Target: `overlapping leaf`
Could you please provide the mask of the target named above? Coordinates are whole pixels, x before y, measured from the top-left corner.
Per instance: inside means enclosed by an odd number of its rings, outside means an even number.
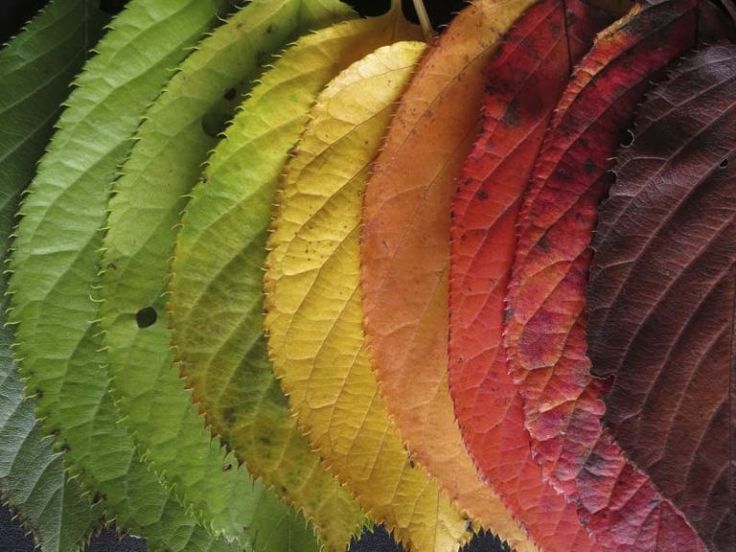
[[[506,342],[511,372],[523,397],[526,425],[532,440],[532,454],[549,482],[578,508],[581,518],[606,550],[705,550],[702,543],[677,509],[659,493],[650,480],[629,461],[602,424],[602,385],[591,377],[586,350],[584,305],[586,274],[590,258],[589,247],[597,204],[609,184],[608,172],[622,131],[628,127],[635,106],[658,71],[694,44],[696,28],[696,2],[663,0],[643,3],[599,36],[591,52],[580,62],[559,104],[539,157],[519,216],[519,234],[508,298]]]
[[[351,10],[335,0],[254,0],[198,46],[167,85],[164,92],[146,113],[146,119],[136,136],[136,143],[117,183],[109,207],[109,227],[104,243],[101,319],[117,406],[147,461],[172,484],[187,502],[213,519],[220,517],[245,520],[249,495],[242,490],[248,483],[248,475],[231,456],[227,456],[205,428],[173,364],[163,291],[167,285],[169,262],[175,241],[175,227],[186,202],[185,197],[197,181],[208,152],[217,144],[216,131],[232,117],[235,105],[260,71],[261,64],[301,32],[351,16]],[[290,496],[315,523],[330,548],[344,550],[362,521],[360,511],[327,472],[315,473],[305,501],[298,494]],[[294,476],[287,463],[285,473],[264,482],[278,485]],[[274,549],[284,549],[285,543],[273,545]]]
[[[186,46],[193,43],[213,21],[225,2],[167,1],[152,3],[135,0],[117,19],[80,76],[58,125],[56,133],[23,205],[11,263],[12,321],[17,324],[17,356],[31,393],[36,394],[39,415],[44,418],[44,429],[57,437],[67,465],[89,489],[97,491],[109,516],[116,516],[120,527],[147,537],[152,550],[226,550],[232,547],[215,539],[192,519],[135,456],[130,438],[116,422],[117,415],[107,391],[108,379],[99,354],[100,343],[93,322],[97,308],[90,298],[91,285],[96,281],[100,239],[98,230],[103,221],[105,205],[115,169],[129,149],[129,139],[149,102],[156,96],[176,62],[184,56]]]
[[[34,413],[34,400],[24,400],[24,385],[20,380],[9,352],[9,343],[6,339],[2,344],[7,352],[0,361],[0,492],[12,509],[17,511],[23,523],[31,529],[43,552],[71,552],[79,550],[80,546],[97,526],[101,513],[100,509],[84,498],[76,482],[65,478],[62,454],[53,452],[51,440],[44,436],[36,421]]]
[[[480,0],[463,10],[424,59],[402,100],[366,191],[361,262],[366,334],[381,392],[413,458],[427,468],[462,511],[488,528],[496,528],[503,537],[514,535],[515,528],[497,497],[480,479],[464,445],[455,418],[447,381],[448,285],[450,208],[457,175],[478,131],[486,65],[500,38],[533,1]],[[523,548],[531,545],[520,540],[515,546]]]
[[[62,103],[67,96],[72,79],[81,68],[89,50],[99,37],[108,18],[98,9],[98,3],[90,0],[75,0],[68,2],[54,1],[0,52],[0,79],[5,90],[0,99],[0,258],[5,256],[21,192],[32,179],[36,164],[51,134]],[[37,425],[34,413],[35,400],[24,400],[24,388],[11,357],[12,332],[5,325],[5,301],[3,301],[0,327],[0,494],[30,529],[44,552],[71,552],[79,549],[79,545],[93,529],[101,512],[84,499],[76,482],[66,481],[61,454],[55,453]],[[6,283],[2,275],[0,286],[4,291]]]
[[[483,108],[483,131],[466,162],[452,206],[452,257],[450,277],[450,305],[449,382],[458,422],[473,460],[513,513],[528,529],[531,537],[543,550],[576,551],[599,549],[579,521],[576,506],[565,501],[554,488],[543,480],[541,470],[529,453],[530,437],[524,426],[523,403],[509,374],[502,340],[504,303],[516,241],[516,216],[551,115],[570,75],[570,60],[579,60],[591,45],[595,29],[594,14],[581,3],[568,0],[566,9],[558,0],[545,0],[530,8],[506,36],[488,67]]]
[[[590,355],[593,374],[613,381],[606,398],[605,423],[629,457],[650,476],[659,489],[681,509],[712,551],[734,550],[736,505],[734,433],[734,324],[736,241],[736,170],[731,162],[736,154],[736,46],[722,46],[702,51],[675,68],[668,82],[657,87],[639,111],[633,144],[620,150],[616,170],[617,179],[600,211],[588,297]]]
[[[734,176],[736,67],[734,46],[717,46],[687,59],[648,97],[629,143],[619,151],[618,178],[603,208],[590,286],[587,281],[598,206],[614,180],[609,170],[636,107],[669,63],[698,42],[728,41],[736,27],[725,19],[731,3],[706,0],[641,0],[627,16],[600,35],[565,87],[572,66],[588,49],[600,20],[591,5],[618,10],[630,0],[475,0],[432,47],[397,40],[419,38],[400,14],[400,0],[384,18],[340,24],[302,38],[256,81],[273,54],[300,33],[350,17],[340,0],[254,0],[236,13],[234,0],[132,0],[81,75],[23,207],[11,266],[12,322],[17,328],[17,357],[33,398],[23,400],[23,382],[7,353],[14,331],[0,331],[0,490],[50,551],[74,552],[100,516],[148,539],[151,550],[316,552],[321,544],[297,508],[313,521],[328,551],[340,552],[365,524],[363,510],[414,551],[454,551],[480,526],[491,528],[520,551],[729,551],[736,546],[734,319],[736,297]],[[0,55],[0,123],[0,257],[20,196],[47,141],[68,83],[104,18],[93,0],[58,2]],[[211,148],[212,156],[179,230],[178,223]],[[167,270],[176,238],[176,250],[167,297]],[[238,102],[247,99],[226,131]]]
[[[289,163],[269,244],[266,279],[267,326],[271,358],[300,423],[328,464],[361,500],[373,518],[386,524],[410,550],[448,550],[456,548],[465,531],[465,523],[424,471],[412,465],[381,400],[364,343],[359,286],[359,229],[361,201],[371,162],[380,145],[398,97],[402,93],[425,46],[406,41],[382,48],[342,72],[320,96],[311,114],[311,119],[292,159]]]
[[[275,64],[245,103],[210,160],[203,183],[195,189],[178,238],[174,261],[169,305],[177,353],[188,381],[219,433],[246,462],[250,469],[302,505],[310,501],[314,512],[330,493],[338,493],[333,482],[325,479],[321,462],[288,413],[288,404],[268,363],[262,331],[262,267],[275,187],[290,152],[303,129],[316,96],[337,72],[377,47],[404,36],[419,36],[418,28],[407,23],[396,8],[383,17],[340,24],[300,39]],[[346,508],[353,508],[352,503],[342,499]]]

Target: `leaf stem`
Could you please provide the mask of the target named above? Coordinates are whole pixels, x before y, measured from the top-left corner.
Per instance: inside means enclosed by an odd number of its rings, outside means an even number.
[[[420,24],[425,35],[427,41],[431,40],[434,36],[434,30],[431,21],[429,17],[423,0],[413,0],[413,2]]]

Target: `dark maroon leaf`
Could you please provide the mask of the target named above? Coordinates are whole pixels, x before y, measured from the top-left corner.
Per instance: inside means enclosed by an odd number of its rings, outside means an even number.
[[[601,209],[588,297],[590,354],[595,375],[611,380],[605,420],[623,449],[634,462],[650,476],[661,492],[678,506],[712,551],[732,552],[736,549],[734,516],[736,443],[735,426],[734,321],[736,270],[736,45],[710,47],[678,65],[667,82],[657,87],[640,110],[631,146],[620,150],[616,181]]]

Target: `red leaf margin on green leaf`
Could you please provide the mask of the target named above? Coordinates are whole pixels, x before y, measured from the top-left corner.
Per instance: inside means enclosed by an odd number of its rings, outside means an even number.
[[[697,0],[660,0],[641,3],[631,13],[600,35],[591,51],[577,67],[557,110],[539,157],[519,216],[518,243],[507,300],[505,341],[512,374],[524,399],[526,426],[532,438],[532,453],[548,479],[567,499],[577,504],[581,518],[605,549],[615,551],[700,551],[705,547],[683,516],[625,456],[610,434],[602,427],[604,384],[591,376],[586,350],[586,321],[584,303],[588,268],[591,256],[589,246],[595,222],[597,205],[607,189],[613,157],[622,131],[627,128],[633,111],[654,76],[670,62],[694,45],[697,27]]]

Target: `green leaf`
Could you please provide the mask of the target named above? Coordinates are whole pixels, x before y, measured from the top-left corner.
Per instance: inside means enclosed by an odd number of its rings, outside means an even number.
[[[209,151],[217,144],[217,133],[232,116],[241,96],[261,71],[261,63],[306,30],[352,16],[352,11],[337,0],[254,0],[201,43],[195,52],[185,60],[162,94],[146,113],[131,155],[123,167],[109,206],[108,232],[105,238],[100,313],[116,404],[141,453],[154,470],[162,474],[184,501],[224,528],[244,521],[251,506],[249,494],[242,491],[248,483],[248,473],[210,436],[174,366],[163,295],[168,281],[168,266],[176,236],[175,228],[192,186],[197,182]],[[313,477],[314,504],[292,497],[315,524],[330,549],[345,550],[351,538],[363,521],[360,509],[329,474],[318,467]],[[286,549],[288,533],[284,531],[269,546],[277,552]],[[305,533],[296,549],[305,550],[316,547],[311,535]],[[283,466],[282,481],[292,477],[294,470],[288,463]],[[304,521],[294,517],[303,531]],[[250,530],[261,530],[249,522]]]
[[[100,10],[97,0],[57,0],[36,16],[29,25],[0,52],[0,79],[4,86],[4,94],[0,98],[0,258],[5,256],[21,192],[33,178],[36,165],[53,131],[53,125],[68,94],[71,81],[81,68],[91,47],[101,35],[108,18]],[[43,552],[74,552],[94,529],[101,514],[101,510],[84,499],[76,482],[65,478],[62,455],[53,451],[50,440],[44,437],[35,420],[33,399],[24,400],[24,388],[11,357],[12,331],[5,326],[5,300],[0,315],[0,495],[33,533]],[[0,288],[5,289],[5,276],[0,274]]]
[[[44,552],[72,552],[80,549],[79,545],[92,533],[101,515],[101,510],[82,497],[81,490],[74,480],[65,481],[62,453],[53,453],[51,440],[44,437],[34,415],[34,401],[23,399],[24,389],[8,351],[9,344],[3,335],[2,354],[0,361],[0,492],[13,510],[18,512],[24,524],[31,529]]]
[[[225,0],[160,0],[156,2],[134,0],[116,20],[79,77],[58,124],[58,130],[42,160],[23,206],[12,261],[10,321],[17,324],[17,355],[23,376],[28,378],[29,391],[37,395],[37,410],[45,431],[56,435],[67,465],[85,487],[98,493],[109,517],[116,516],[120,528],[147,537],[151,550],[198,551],[238,549],[214,537],[193,519],[138,460],[129,435],[117,423],[117,414],[107,391],[109,380],[101,361],[100,340],[93,321],[98,307],[89,297],[98,270],[100,237],[99,228],[104,219],[107,198],[116,169],[130,148],[130,139],[145,109],[158,94],[176,63],[184,57],[186,50],[213,24]]]
[[[226,138],[217,147],[206,170],[204,182],[195,189],[178,238],[173,267],[169,308],[179,360],[197,401],[203,406],[214,426],[252,471],[309,511],[319,510],[328,492],[335,492],[332,482],[322,477],[322,464],[289,414],[288,403],[272,373],[262,335],[262,268],[275,186],[290,151],[308,120],[309,109],[317,95],[337,73],[378,46],[394,41],[395,34],[417,36],[421,33],[393,13],[380,18],[343,23],[302,38],[265,75],[226,132]]]

